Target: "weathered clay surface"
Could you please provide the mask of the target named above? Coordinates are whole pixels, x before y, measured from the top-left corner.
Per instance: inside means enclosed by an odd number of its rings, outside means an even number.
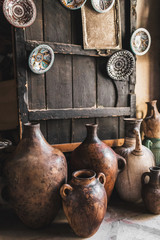
[[[87,129],[87,136],[86,138],[80,146],[73,151],[71,155],[71,159],[70,163],[72,172],[77,170],[84,169],[90,169],[94,170],[97,174],[101,172],[105,174],[106,178],[106,182],[105,187],[108,199],[109,202],[109,200],[112,192],[119,172],[124,169],[126,163],[124,158],[123,158],[118,155],[108,146],[100,140],[97,136],[97,125],[95,124],[88,124],[86,125]]]
[[[89,237],[93,235],[98,229],[105,215],[107,206],[107,198],[106,193],[104,187],[105,179],[105,175],[101,172],[96,179],[95,172],[90,170],[82,170],[74,173],[70,184],[64,184],[61,188],[61,195],[63,199],[63,208],[70,225],[74,231],[78,236],[85,237]]]
[[[5,162],[4,171],[4,176],[7,182],[6,188],[4,192],[9,202],[14,209],[21,220],[28,226],[32,228],[39,228],[44,226],[50,223],[54,218],[57,214],[61,204],[61,200],[59,192],[60,187],[66,182],[67,178],[67,165],[66,160],[63,154],[57,149],[51,147],[45,140],[39,128],[39,124],[29,125],[31,124],[24,126],[24,131],[23,138],[20,142],[15,151],[12,157]]]

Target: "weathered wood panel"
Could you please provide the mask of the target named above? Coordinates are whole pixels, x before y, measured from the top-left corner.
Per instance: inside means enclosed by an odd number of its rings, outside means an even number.
[[[110,139],[117,139],[118,137],[118,117],[110,117],[106,118],[99,118],[97,119],[98,129],[98,136],[101,140]]]

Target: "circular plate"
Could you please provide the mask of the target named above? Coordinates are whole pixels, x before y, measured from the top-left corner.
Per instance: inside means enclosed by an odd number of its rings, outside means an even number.
[[[104,13],[110,10],[113,6],[115,2],[115,0],[91,0],[92,5],[95,10],[100,13]]]
[[[54,60],[54,52],[52,48],[50,46],[42,44],[35,48],[31,53],[29,57],[29,66],[32,71],[37,74],[42,74],[46,72],[50,69],[53,64]]]
[[[0,150],[6,148],[10,146],[12,146],[12,142],[11,141],[6,139],[1,139],[0,137]]]
[[[121,50],[123,51],[119,51],[113,54],[112,55],[109,59],[107,63],[107,70],[108,74],[112,79],[117,80],[127,80],[127,79],[131,74],[132,73],[135,66],[135,61],[134,57],[132,53],[126,50]]]
[[[148,52],[149,49],[151,44],[151,37],[149,33],[146,29],[142,28],[137,29],[132,35],[131,40],[131,48],[133,52],[137,55],[143,55]]]
[[[12,25],[16,27],[23,28],[25,28],[32,25],[36,18],[36,7],[33,1],[31,0],[4,0],[3,7],[3,11],[6,18],[9,22]]]
[[[60,0],[61,3],[67,8],[71,10],[75,10],[79,9],[84,5],[87,0]]]

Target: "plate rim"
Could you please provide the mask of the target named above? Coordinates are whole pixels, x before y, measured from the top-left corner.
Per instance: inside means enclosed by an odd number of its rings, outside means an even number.
[[[77,10],[82,8],[86,2],[88,0],[84,0],[83,4],[80,6],[76,8],[70,8],[66,6],[68,5],[65,5],[62,1],[64,0],[60,0],[61,3],[66,9],[71,10]]]
[[[32,4],[32,5],[35,12],[34,11],[35,15],[34,13],[33,16],[32,21],[29,21],[29,24],[26,24],[22,26],[15,24],[9,19],[7,14],[6,13],[5,8],[5,4],[6,4],[8,0],[4,0],[3,5],[3,12],[5,17],[10,24],[15,27],[20,28],[25,28],[30,26],[35,22],[37,15],[37,9],[35,4],[33,0],[28,0],[33,3]]]
[[[145,55],[149,50],[151,45],[151,36],[148,30],[144,28],[140,27],[142,28],[137,28],[132,34],[130,42],[131,50],[132,48],[133,53],[139,56]],[[140,31],[144,31],[147,35],[149,39],[149,43],[147,48],[146,49],[146,50],[141,53],[137,52],[133,46],[132,42],[133,44],[133,39],[136,33]]]
[[[105,10],[97,10],[97,9],[94,4],[93,1],[95,0],[91,0],[91,3],[94,10],[99,13],[105,13],[109,11],[113,6],[115,4],[115,0],[113,0],[111,5]]]
[[[54,52],[54,51],[49,45],[45,44],[41,44],[39,45],[33,49],[28,58],[28,64],[31,71],[37,74],[42,74],[48,71],[52,66],[55,59]],[[52,54],[52,58],[50,63],[48,67],[44,70],[40,72],[38,72],[32,68],[32,66],[30,62],[31,56],[33,55],[34,51],[40,48],[41,48],[44,47],[50,50]]]

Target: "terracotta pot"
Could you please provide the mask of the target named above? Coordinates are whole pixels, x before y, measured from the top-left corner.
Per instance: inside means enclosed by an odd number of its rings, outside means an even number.
[[[143,173],[142,178],[142,197],[145,205],[148,211],[155,214],[160,214],[160,167],[151,167],[150,170],[150,172],[147,172]],[[149,177],[149,181],[150,182],[146,183],[146,179],[144,179],[148,176]]]
[[[65,184],[60,188],[60,193],[63,199],[63,208],[66,216],[71,227],[76,234],[81,237],[89,237],[93,235],[98,229],[105,215],[107,206],[107,198],[106,193],[104,187],[105,181],[106,179],[104,173],[99,173],[97,179],[95,171],[88,170],[80,170],[72,174],[72,179],[69,184]]]
[[[148,111],[146,116],[143,121],[142,128],[143,131],[145,136],[148,138],[160,138],[160,113],[158,112],[157,105],[157,100],[152,100],[154,101],[147,102],[148,107]]]
[[[97,135],[97,124],[86,124],[87,132],[87,136],[85,140],[72,152],[71,157],[70,163],[72,172],[77,170],[84,169],[90,169],[94,170],[97,174],[101,172],[105,174],[106,178],[106,182],[105,187],[108,199],[109,202],[109,200],[114,187],[115,183],[118,173],[124,169],[126,162],[124,158],[118,155],[108,146],[99,139]]]
[[[142,175],[144,171],[149,171],[149,167],[154,166],[155,164],[154,156],[150,150],[144,146],[142,146],[140,134],[140,125],[143,119],[127,118],[123,120],[125,120],[125,141],[123,146],[121,147],[117,147],[115,150],[116,152],[125,158],[127,163],[125,168],[123,172],[120,173],[117,179],[116,186],[117,191],[122,199],[126,201],[133,202],[137,202],[141,201],[141,175]]]
[[[52,221],[57,214],[61,204],[61,200],[59,192],[61,186],[66,182],[67,178],[67,165],[66,160],[64,156],[59,150],[54,148],[48,144],[41,133],[39,124],[25,124],[24,129],[23,137],[18,145],[12,157],[5,162],[3,172],[4,172],[4,176],[7,182],[6,188],[4,189],[3,194],[10,204],[14,209],[21,220],[28,226],[32,228],[38,228],[43,227],[52,222]]]

